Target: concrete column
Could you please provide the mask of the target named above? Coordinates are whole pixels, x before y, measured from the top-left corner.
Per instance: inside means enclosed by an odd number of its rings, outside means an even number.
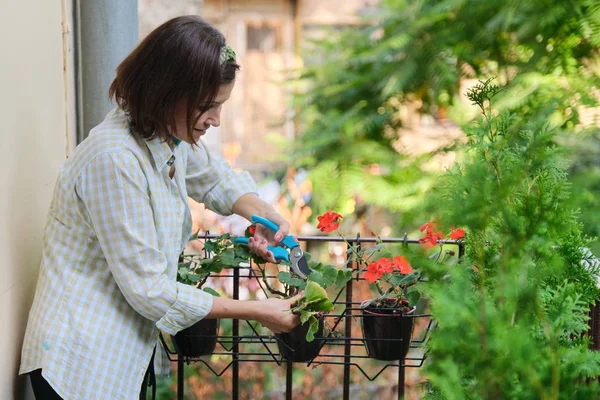
[[[119,64],[138,43],[138,5],[137,0],[75,0],[75,9],[77,52],[77,69],[76,76],[77,84],[78,122],[77,137],[79,142],[89,135],[89,130],[102,121],[109,110],[115,106],[108,100],[108,90],[111,83],[114,78],[116,69]]]

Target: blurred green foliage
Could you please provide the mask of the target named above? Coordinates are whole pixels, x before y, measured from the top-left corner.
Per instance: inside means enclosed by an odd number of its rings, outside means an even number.
[[[293,162],[298,166],[307,168],[314,185],[313,206],[316,216],[330,207],[348,216],[353,212],[359,216],[373,208],[389,212],[403,229],[413,227],[437,211],[421,207],[422,201],[434,184],[436,172],[422,166],[434,153],[416,159],[400,153],[395,146],[406,118],[402,110],[406,104],[417,105],[419,113],[437,118],[446,115],[461,127],[477,115],[477,110],[464,102],[461,93],[469,79],[496,77],[499,84],[508,88],[495,99],[498,110],[510,110],[514,116],[513,130],[536,121],[547,122],[573,151],[571,155],[575,205],[581,208],[585,232],[592,235],[600,231],[600,223],[594,213],[599,207],[600,144],[597,125],[589,121],[589,107],[598,106],[600,82],[600,4],[595,0],[573,0],[557,2],[550,0],[515,1],[445,0],[382,0],[380,6],[368,13],[361,25],[330,33],[310,52],[321,51],[321,63],[307,67],[299,78],[304,92],[297,98],[298,120],[302,128],[293,152]],[[461,150],[461,146],[451,147],[444,150]]]

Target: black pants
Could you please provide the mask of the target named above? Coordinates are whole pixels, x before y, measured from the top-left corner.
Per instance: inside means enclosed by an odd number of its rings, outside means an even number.
[[[31,383],[36,400],[63,400],[54,390],[47,381],[43,378],[41,369],[38,369],[31,372],[30,375]]]
[[[42,369],[37,369],[30,373],[31,384],[36,400],[63,400],[54,390],[46,380],[42,377]],[[146,392],[148,386],[152,386],[152,399],[155,399],[156,391],[156,385],[154,369],[153,365],[154,361],[154,351],[150,363],[143,380],[140,392],[140,400],[146,400]]]

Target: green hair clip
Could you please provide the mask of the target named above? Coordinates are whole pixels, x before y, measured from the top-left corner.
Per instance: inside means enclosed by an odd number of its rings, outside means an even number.
[[[227,45],[226,45],[221,48],[220,59],[220,64],[222,65],[225,63],[230,61],[235,62],[236,58],[236,54],[235,53],[231,47]]]

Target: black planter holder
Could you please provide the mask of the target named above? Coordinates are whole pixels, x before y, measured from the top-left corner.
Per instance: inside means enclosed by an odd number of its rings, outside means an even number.
[[[362,328],[364,343],[369,357],[378,360],[387,361],[404,360],[410,348],[411,339],[414,325],[414,319],[410,314],[415,313],[415,308],[405,314],[399,309],[387,308],[377,308],[368,306],[362,309]]]
[[[313,341],[309,342],[306,341],[306,335],[310,325],[308,321],[305,323],[297,326],[288,333],[276,334],[279,351],[283,358],[289,361],[296,362],[307,362],[317,357],[325,341],[323,336],[324,326],[323,317],[318,317],[319,325]]]
[[[203,319],[195,324],[177,333],[173,338],[177,353],[182,356],[192,358],[208,355],[213,353],[215,349],[218,337],[217,335],[219,327],[219,319]]]
[[[173,341],[166,341],[165,335],[160,334],[160,339],[170,361],[177,363],[177,400],[185,400],[185,363],[198,363],[215,375],[222,378],[227,371],[231,371],[231,398],[235,400],[241,398],[240,372],[246,363],[258,363],[275,364],[285,370],[285,400],[292,400],[297,392],[294,387],[294,370],[326,365],[338,367],[344,371],[340,394],[334,397],[346,400],[353,398],[355,378],[357,373],[367,382],[381,381],[389,384],[388,375],[382,373],[395,368],[397,375],[397,399],[404,399],[406,368],[422,368],[427,355],[423,348],[436,324],[422,307],[403,317],[392,315],[381,316],[365,312],[360,302],[356,302],[356,288],[364,279],[361,274],[365,268],[349,255],[348,261],[353,269],[353,279],[343,287],[331,301],[338,307],[336,311],[326,314],[328,328],[326,338],[320,331],[314,342],[305,342],[306,327],[290,334],[277,336],[259,332],[254,325],[248,321],[232,320],[231,334],[218,335],[219,346],[213,354],[221,356],[217,360],[213,357],[191,357],[183,355]],[[381,318],[409,320],[410,332],[413,324],[423,326],[416,337],[410,340],[396,337],[391,339],[367,339],[362,335],[353,335],[356,319],[364,313],[367,319]],[[389,341],[394,348],[400,345],[418,350],[404,358],[405,351],[393,360],[373,363],[362,349],[369,342]],[[255,280],[268,298],[268,294],[261,284],[261,271],[255,268],[250,259],[250,265],[232,269],[230,273],[222,273],[215,279],[231,278],[232,298],[239,299],[244,280]],[[365,243],[401,243],[419,245],[419,239],[399,238],[363,238],[357,235],[356,239],[346,241],[359,246]],[[345,239],[321,236],[311,237],[297,237],[301,242],[341,242]],[[459,258],[464,255],[464,242],[442,241],[446,245],[457,245]],[[218,236],[206,234],[202,236],[204,240],[213,239]],[[277,275],[265,275],[270,279],[276,279]],[[421,323],[413,322],[417,317]],[[313,348],[312,352],[306,351],[309,347]],[[193,335],[196,341],[199,336]],[[377,356],[370,351],[371,356]]]

